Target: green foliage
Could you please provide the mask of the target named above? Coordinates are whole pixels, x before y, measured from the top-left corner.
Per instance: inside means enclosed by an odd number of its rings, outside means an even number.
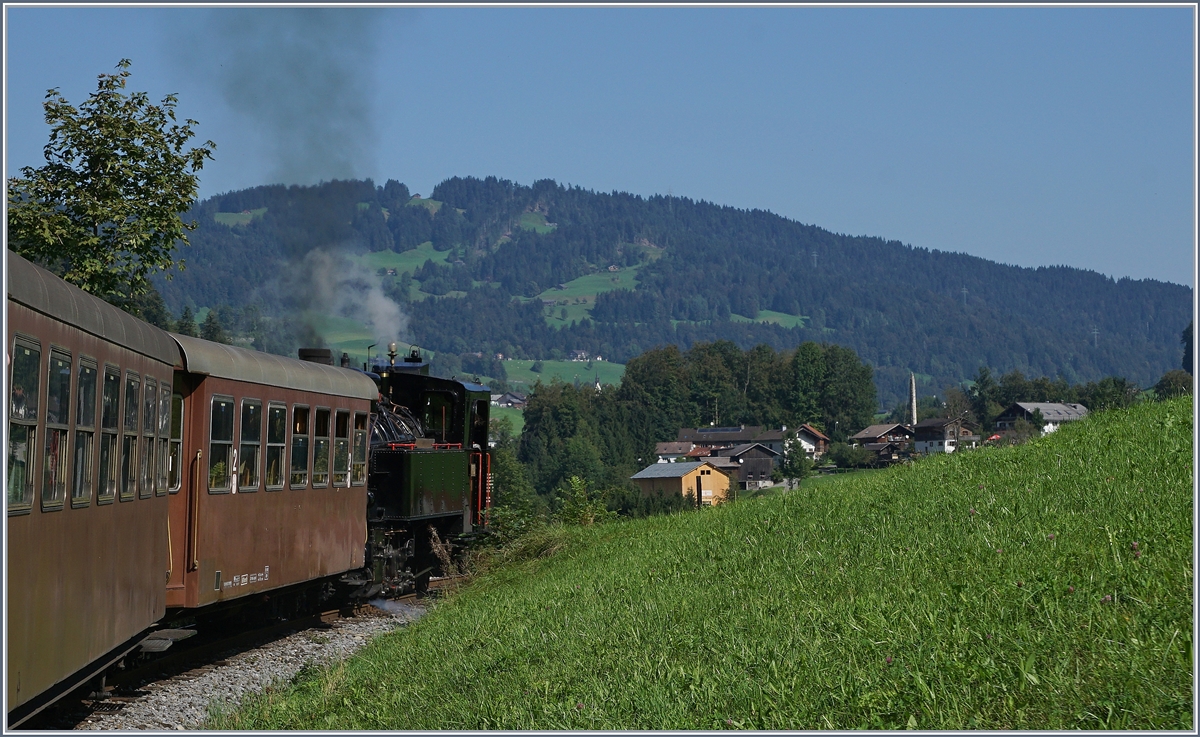
[[[799,368],[821,378],[811,391],[815,425],[837,429],[830,435],[841,439],[870,424],[876,401],[870,370],[852,351],[835,345],[804,344],[798,349],[799,361],[790,353],[778,353],[765,344],[743,352],[733,342],[698,343],[685,353],[672,345],[648,351],[628,362],[619,388],[596,393],[587,386],[572,387],[556,382],[538,385],[529,397],[519,455],[530,467],[535,487],[545,496],[572,474],[595,484],[620,487],[652,458],[655,443],[674,440],[680,428],[708,424],[798,426],[794,372]],[[620,507],[634,509],[632,503]]]
[[[1022,446],[937,457],[908,466],[815,479],[799,490],[705,510],[584,528],[547,527],[507,564],[492,570],[414,623],[376,640],[346,662],[313,669],[288,686],[251,698],[207,727],[246,730],[819,730],[1066,730],[1194,730],[1192,402],[1189,398],[1098,414]]]
[[[1146,386],[1179,363],[1179,327],[1191,314],[1191,291],[1188,287],[1145,280],[1112,280],[1096,273],[1066,268],[1021,269],[959,254],[930,251],[876,238],[842,236],[765,212],[741,210],[675,197],[640,197],[624,193],[597,193],[544,180],[525,186],[493,178],[450,178],[437,186],[434,198],[397,206],[404,185],[378,187],[369,181],[329,182],[311,187],[262,187],[222,195],[198,204],[188,270],[160,289],[173,312],[183,305],[240,305],[255,299],[256,288],[277,278],[279,263],[296,260],[312,249],[336,243],[358,253],[390,259],[424,248],[440,259],[416,278],[426,259],[399,271],[387,293],[409,306],[411,341],[439,353],[481,352],[544,360],[554,351],[583,350],[623,364],[649,347],[730,341],[743,352],[762,343],[779,353],[808,342],[847,346],[869,365],[883,406],[892,407],[906,397],[910,370],[932,387],[960,386],[985,362],[998,373],[1016,371],[1078,383],[1118,374]],[[265,209],[264,217],[232,228],[214,222],[211,213]],[[541,213],[558,226],[545,233],[520,228],[522,214]],[[396,252],[371,250],[381,243],[372,203],[382,212]],[[1103,336],[1098,346],[1076,328],[1095,323]],[[568,299],[568,305],[542,306],[542,298]],[[959,290],[965,284],[972,297],[964,307]],[[737,315],[757,316],[757,323],[735,322]],[[435,247],[433,227],[444,217]],[[819,266],[803,256],[819,251]]]
[[[589,526],[606,522],[615,519],[616,513],[607,509],[607,494],[601,490],[590,490],[585,480],[577,476],[572,476],[567,479],[567,487],[559,492],[559,508],[556,516],[563,524],[579,526]]]
[[[1181,337],[1181,342],[1184,348],[1184,354],[1182,360],[1182,369],[1191,374],[1193,370],[1193,321],[1190,320]]]
[[[179,334],[192,337],[198,337],[198,331],[192,311],[189,307],[185,305],[182,310],[179,320],[176,325],[175,330]]]
[[[875,454],[864,448],[847,444],[843,442],[834,442],[830,446],[826,456],[827,460],[831,461],[839,468],[863,468],[871,465],[875,458]]]
[[[1193,379],[1190,373],[1180,369],[1175,369],[1164,374],[1154,387],[1156,397],[1161,400],[1193,394]]]
[[[214,309],[209,311],[205,319],[200,327],[200,337],[207,340],[219,343],[227,343],[228,341],[217,314],[217,310]]]
[[[187,244],[187,234],[197,223],[185,223],[180,216],[191,208],[199,186],[197,174],[216,146],[209,140],[203,146],[186,149],[196,121],[175,122],[176,95],[168,95],[155,106],[144,92],[124,93],[131,63],[122,59],[115,74],[100,74],[98,88],[77,110],[55,89],[48,90],[44,104],[45,122],[51,126],[50,140],[44,150],[46,164],[41,168],[22,167],[21,176],[8,179],[8,248],[48,266],[82,289],[120,305],[139,299],[150,290],[150,274],[183,266],[173,258],[177,244]]]

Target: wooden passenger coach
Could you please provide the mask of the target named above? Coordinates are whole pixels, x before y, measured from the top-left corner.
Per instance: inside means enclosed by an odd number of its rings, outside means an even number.
[[[182,465],[170,488],[171,576],[166,590],[167,606],[193,608],[322,578],[363,566],[366,537],[366,473],[370,403],[377,395],[377,387],[365,373],[282,357],[172,334],[182,354],[174,379],[175,402],[182,411],[171,435]]]
[[[11,725],[51,701],[84,670],[99,671],[135,647],[150,626],[164,614],[164,581],[170,567],[167,527],[169,395],[178,349],[168,335],[64,282],[18,256],[8,252],[7,394],[9,401],[6,505],[7,703]]]

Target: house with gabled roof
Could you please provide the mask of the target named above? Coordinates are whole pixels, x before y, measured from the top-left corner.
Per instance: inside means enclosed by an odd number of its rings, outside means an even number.
[[[1042,403],[1016,402],[1004,410],[995,420],[995,428],[1001,432],[1011,430],[1019,418],[1033,423],[1036,412],[1040,413],[1043,423],[1041,434],[1053,432],[1066,423],[1080,420],[1088,415],[1088,409],[1080,403]]]
[[[646,496],[658,493],[669,495],[677,493],[696,506],[709,506],[722,503],[729,498],[730,478],[712,463],[703,461],[693,462],[653,463],[634,475],[630,478]]]

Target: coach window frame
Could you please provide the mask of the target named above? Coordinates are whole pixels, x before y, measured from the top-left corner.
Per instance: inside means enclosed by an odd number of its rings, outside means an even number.
[[[76,385],[76,405],[73,429],[71,487],[71,508],[82,508],[90,506],[97,465],[96,455],[97,445],[95,440],[99,414],[97,405],[100,398],[101,371],[97,360],[84,354],[80,354],[74,374]],[[89,393],[85,391],[84,370],[91,370],[91,402],[86,401]],[[81,438],[85,440],[85,449],[80,447]],[[90,403],[90,417],[87,411]]]
[[[310,476],[312,488],[328,488],[330,484],[332,471],[331,465],[331,447],[332,423],[333,415],[330,407],[316,406],[311,416],[311,438],[312,456]],[[324,462],[323,478],[318,483],[318,461],[322,459],[322,454]],[[325,432],[320,434],[322,415],[324,420]],[[323,442],[323,451],[318,447]]]
[[[171,382],[160,379],[158,383],[159,387],[157,439],[157,466],[155,470],[155,496],[166,496],[169,489],[169,468],[170,458],[169,441],[171,425],[171,408],[173,396],[173,387]]]
[[[168,494],[177,494],[182,486],[183,469],[184,465],[182,446],[185,409],[183,393],[172,386],[170,418],[170,427],[168,437],[169,458],[167,469]]]
[[[122,503],[137,499],[137,479],[138,462],[137,455],[139,432],[138,422],[140,418],[142,377],[137,371],[125,370],[123,386],[123,400],[121,418],[122,424],[118,487],[118,498]],[[135,395],[130,398],[131,389]]]
[[[208,425],[208,468],[206,487],[209,494],[228,494],[234,490],[233,479],[236,472],[236,457],[234,453],[234,440],[236,436],[236,402],[234,396],[223,394],[213,394],[210,398],[210,411]],[[218,402],[226,402],[229,408],[229,436],[227,440],[216,437],[217,426],[215,410]],[[225,447],[225,486],[213,486],[213,472],[219,462],[217,455],[217,446]]]
[[[354,412],[353,418],[350,476],[350,486],[362,486],[366,484],[367,468],[367,460],[369,444],[370,425],[369,414],[365,412]]]
[[[311,437],[312,433],[312,417],[310,405],[297,403],[292,405],[291,421],[289,428],[290,441],[289,445],[288,486],[292,489],[305,489],[309,488],[312,449]],[[297,441],[303,440],[303,451],[305,466],[302,472],[296,471]],[[298,422],[296,416],[297,410],[303,410],[304,415],[304,431],[302,435],[297,432]],[[303,473],[303,481],[296,481],[295,477]]]
[[[284,490],[290,477],[290,459],[288,455],[288,432],[289,428],[288,417],[288,409],[286,403],[277,401],[267,401],[266,424],[266,454],[264,458],[263,483],[264,489],[269,492]],[[277,441],[272,441],[272,428],[271,419],[272,413],[277,411],[282,413],[281,439]],[[270,460],[274,452],[278,454],[279,483],[275,484],[269,483]]]
[[[334,414],[333,430],[332,469],[332,476],[331,483],[336,487],[350,487],[349,483],[352,463],[351,426],[353,416],[350,410],[339,407]]]
[[[14,501],[11,495],[11,489],[6,487],[6,504],[8,514],[28,514],[32,512],[33,500],[37,492],[39,467],[37,463],[39,442],[37,430],[41,400],[41,358],[43,350],[41,341],[27,335],[18,333],[13,335],[12,350],[13,361],[9,367],[9,447],[7,484],[12,484],[14,463],[18,462],[16,446],[13,440],[13,427],[25,428],[24,455],[22,472],[23,490],[21,499]],[[25,393],[26,382],[22,382],[22,403],[19,416],[13,392],[16,385],[14,374],[17,363],[16,357],[18,348],[30,351],[36,355],[32,374],[34,381],[33,403],[31,419],[28,398],[31,394]]]
[[[120,483],[120,456],[122,380],[123,375],[119,365],[105,362],[100,389],[100,445],[98,458],[96,486],[97,490],[97,504],[112,504],[117,497]],[[111,377],[115,393],[112,397],[111,407],[106,403],[109,398],[107,391]],[[107,454],[107,467],[103,462]]]
[[[156,482],[154,470],[156,445],[155,438],[157,423],[158,387],[157,379],[147,374],[143,379],[141,403],[141,419],[142,451],[139,460],[139,475],[138,496],[143,499],[153,497]]]
[[[241,397],[238,416],[239,423],[236,446],[238,450],[238,463],[236,471],[238,476],[238,493],[255,493],[263,486],[263,426],[265,422],[265,414],[263,410],[263,400],[255,398]],[[242,470],[246,455],[247,447],[252,447],[254,451],[254,484],[248,484],[242,477]],[[246,438],[247,418],[246,413],[248,407],[258,407],[258,419],[256,425],[256,439],[247,443]]]
[[[40,493],[41,512],[55,512],[64,509],[70,475],[69,471],[71,427],[72,372],[74,365],[72,353],[64,347],[51,343],[46,369],[46,405],[41,464],[43,474]],[[59,381],[56,388],[54,380],[56,360],[61,365],[57,373],[62,374],[61,364],[65,364],[66,382],[65,389]],[[58,401],[58,409],[52,418],[50,408],[53,400]],[[50,475],[54,469],[58,472],[53,483]],[[57,447],[52,453],[51,444]]]

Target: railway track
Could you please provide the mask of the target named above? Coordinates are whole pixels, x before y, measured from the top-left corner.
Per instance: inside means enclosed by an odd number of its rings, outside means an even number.
[[[164,656],[109,676],[102,692],[81,688],[22,725],[20,729],[43,730],[94,729],[193,729],[206,717],[210,700],[222,700],[221,689],[213,686],[245,681],[248,687],[232,689],[241,694],[257,691],[273,682],[290,678],[307,662],[344,657],[375,635],[420,616],[429,599],[414,594],[387,601],[385,610],[366,604],[349,609],[331,610],[262,627],[206,635],[202,633],[174,645]],[[330,644],[335,652],[321,655]],[[171,719],[191,712],[191,718]]]

